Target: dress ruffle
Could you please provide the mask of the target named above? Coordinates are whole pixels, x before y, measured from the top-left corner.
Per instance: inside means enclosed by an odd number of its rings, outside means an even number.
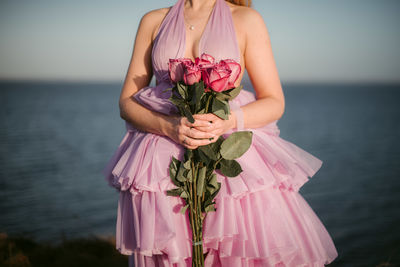
[[[234,178],[227,178],[217,171],[217,178],[222,184],[221,189],[216,198],[217,211],[207,213],[203,229],[204,251],[209,253],[206,258],[206,266],[322,266],[331,262],[338,254],[327,231],[317,216],[298,192],[302,185],[320,169],[322,161],[293,144],[279,137],[279,130],[275,121],[263,127],[249,130],[253,131],[253,140],[250,149],[237,160],[244,171]],[[169,166],[172,156],[182,160],[184,148],[166,137],[139,131],[126,122],[127,133],[103,172],[109,184],[120,191],[116,232],[117,249],[123,254],[132,256],[136,262],[136,266],[191,266],[191,255],[192,251],[190,226],[186,216],[179,212],[184,202],[178,197],[166,196],[165,191],[174,187],[169,176]],[[254,94],[243,90],[230,104],[241,106],[255,100]],[[223,136],[227,137],[233,131],[229,131]]]

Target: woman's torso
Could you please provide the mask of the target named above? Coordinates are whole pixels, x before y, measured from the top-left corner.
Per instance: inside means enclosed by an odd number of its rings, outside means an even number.
[[[236,82],[236,86],[240,84],[245,70],[245,60],[244,56],[245,46],[245,30],[243,24],[243,18],[246,7],[234,5],[223,0],[217,0],[214,7],[201,17],[207,16],[204,21],[195,29],[196,33],[192,33],[185,24],[185,21],[183,16],[185,0],[177,0],[176,4],[171,7],[158,9],[151,11],[154,19],[153,28],[151,35],[152,43],[152,61],[153,71],[156,76],[157,84],[159,79],[166,78],[167,66],[165,60],[168,58],[183,57],[193,59],[199,56],[203,52],[207,52],[218,59],[233,58],[241,64],[242,70],[241,74]],[[168,48],[168,44],[173,44],[173,49]],[[162,60],[162,63],[156,62]]]
[[[171,83],[168,72],[168,63],[170,58],[195,57],[205,53],[212,55],[218,61],[222,59],[233,59],[240,63],[242,67],[242,72],[240,77],[236,82],[236,86],[240,85],[243,74],[245,61],[243,55],[243,50],[240,46],[240,42],[244,41],[244,33],[240,32],[237,35],[231,6],[224,0],[217,0],[207,25],[203,32],[201,40],[194,40],[199,47],[198,54],[194,55],[190,53],[193,47],[185,49],[187,28],[184,21],[183,14],[184,0],[177,0],[176,4],[172,7],[167,9],[163,9],[164,16],[162,16],[161,9],[155,12],[160,12],[159,17],[160,23],[154,23],[154,29],[156,33],[152,46],[151,57],[153,72],[156,78],[156,86],[148,86],[138,91],[134,96],[135,100],[152,110],[169,115],[177,112],[176,108],[169,99],[171,95],[171,90],[165,90],[171,87]],[[228,102],[232,109],[246,105],[256,100],[256,96],[252,93],[246,90],[241,90],[238,96]],[[276,120],[264,126],[265,130],[269,128],[274,135],[279,132],[276,125]],[[127,130],[133,130],[133,126],[127,123]]]

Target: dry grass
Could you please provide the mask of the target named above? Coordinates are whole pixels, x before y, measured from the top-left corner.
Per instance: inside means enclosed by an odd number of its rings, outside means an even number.
[[[73,266],[80,267],[88,267],[92,266],[101,267],[111,266],[116,267],[121,266],[125,267],[129,265],[127,256],[121,255],[115,248],[115,239],[112,237],[100,237],[82,238],[70,240],[64,240],[58,245],[51,245],[43,242],[39,243],[29,238],[18,236],[10,237],[4,233],[0,233],[0,266],[9,267],[33,267],[37,266],[44,267],[69,267]]]

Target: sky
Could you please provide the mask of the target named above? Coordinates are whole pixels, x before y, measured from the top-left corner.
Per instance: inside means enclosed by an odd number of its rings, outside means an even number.
[[[144,1],[122,0],[109,1],[99,0],[0,0],[0,79],[114,82],[122,82],[125,76],[133,48],[133,44],[139,21],[143,15],[150,10],[173,5],[177,0],[148,0]],[[269,31],[273,51],[281,82],[400,82],[400,18],[400,0],[288,0],[284,1],[270,0],[253,0],[253,6],[263,17]]]

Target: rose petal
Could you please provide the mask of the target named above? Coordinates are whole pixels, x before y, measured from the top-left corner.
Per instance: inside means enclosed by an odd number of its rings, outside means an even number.
[[[215,80],[212,82],[210,84],[211,89],[217,92],[221,92],[225,90],[226,90],[228,83],[228,76]]]

